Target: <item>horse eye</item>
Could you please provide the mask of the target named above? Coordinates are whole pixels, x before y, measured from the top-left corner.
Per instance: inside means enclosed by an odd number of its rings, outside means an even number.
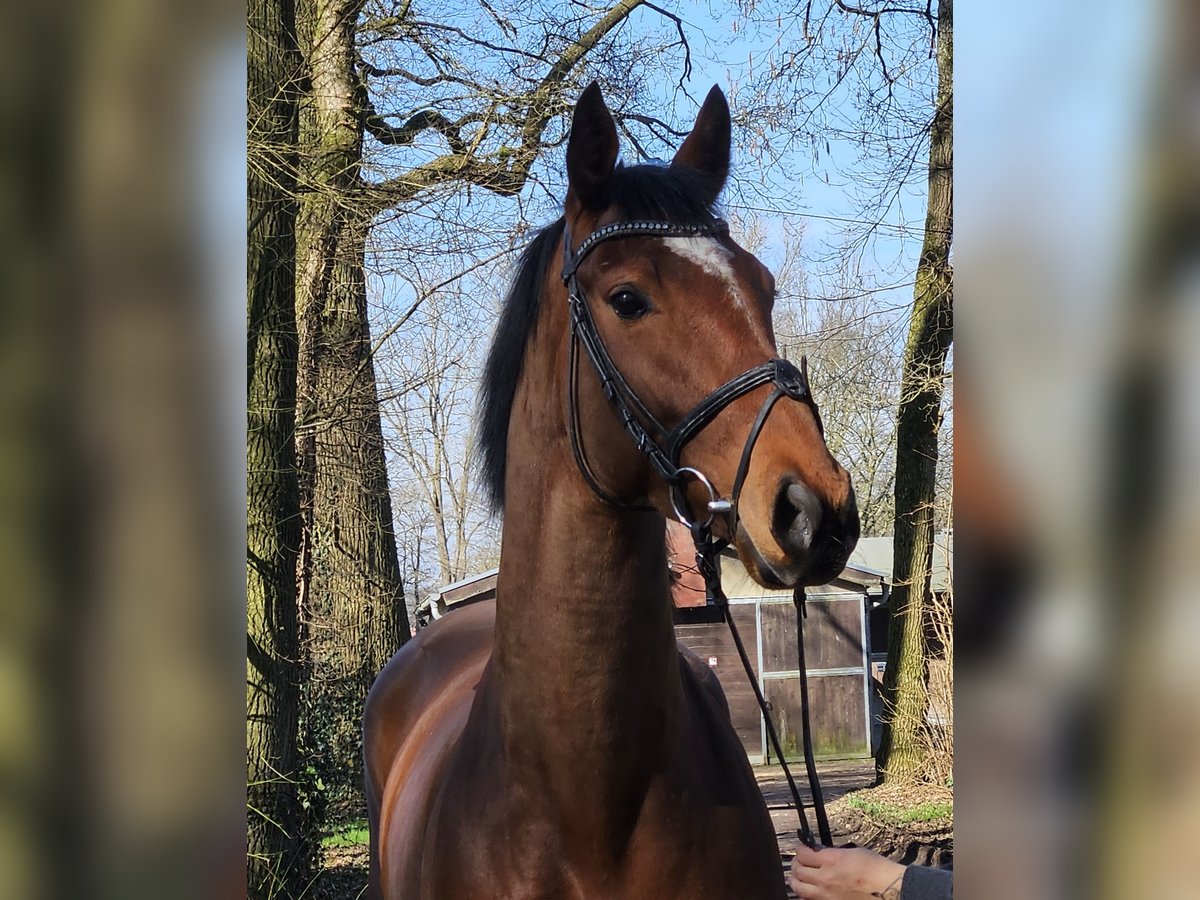
[[[609,296],[608,301],[620,318],[628,320],[639,318],[650,311],[650,306],[648,300],[638,293],[629,289],[622,289]]]

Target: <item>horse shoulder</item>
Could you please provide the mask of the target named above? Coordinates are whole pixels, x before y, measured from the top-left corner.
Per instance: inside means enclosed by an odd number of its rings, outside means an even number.
[[[396,892],[393,885],[409,882],[413,862],[419,863],[424,835],[422,826],[440,787],[448,761],[466,723],[479,680],[491,651],[494,622],[494,603],[480,603],[449,615],[421,631],[392,658],[377,678],[366,700],[363,722],[363,748],[370,837],[372,896],[381,896],[385,884],[390,895]]]

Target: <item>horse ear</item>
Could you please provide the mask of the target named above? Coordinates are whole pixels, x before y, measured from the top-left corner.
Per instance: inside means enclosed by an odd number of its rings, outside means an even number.
[[[727,100],[719,87],[715,85],[708,94],[699,112],[693,129],[671,162],[672,167],[688,168],[707,176],[711,194],[706,200],[710,203],[714,202],[724,186],[729,170],[731,146],[731,119]]]
[[[574,111],[566,156],[569,187],[568,200],[573,197],[586,208],[596,210],[607,205],[609,179],[613,172],[618,152],[618,138],[616,128],[597,83],[593,81],[581,95]]]

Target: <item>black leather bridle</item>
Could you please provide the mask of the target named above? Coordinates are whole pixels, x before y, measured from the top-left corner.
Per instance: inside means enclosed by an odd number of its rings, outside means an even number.
[[[676,518],[690,530],[696,547],[696,564],[705,582],[707,603],[721,609],[766,722],[768,732],[783,769],[797,809],[800,839],[809,846],[815,846],[798,790],[782,751],[781,743],[721,585],[719,554],[730,542],[713,538],[711,525],[718,514],[726,518],[730,540],[736,534],[739,497],[746,478],[753,449],[774,405],[784,397],[808,404],[823,435],[821,419],[810,389],[804,357],[799,368],[782,358],[771,359],[728,380],[697,403],[672,429],[664,427],[637,395],[615,365],[595,325],[577,277],[578,267],[597,245],[610,240],[633,237],[723,237],[729,233],[726,221],[715,218],[702,225],[684,226],[658,221],[623,221],[604,226],[589,234],[573,252],[569,228],[564,227],[562,278],[568,292],[571,327],[568,381],[568,429],[577,466],[590,488],[606,503],[621,508],[650,511],[654,508],[625,503],[602,487],[588,463],[581,439],[578,402],[578,348],[581,344],[599,376],[601,387],[636,446],[667,485]],[[744,444],[729,499],[721,498],[710,480],[698,469],[680,464],[683,450],[735,400],[768,383],[775,386],[761,406]],[[812,751],[803,645],[804,589],[797,588],[794,595],[797,610],[803,740],[806,767],[821,839],[829,847],[832,841]],[[691,518],[684,489],[688,480],[700,481],[709,494],[706,519]]]
[[[613,362],[597,330],[577,275],[580,264],[599,244],[609,240],[633,237],[720,237],[728,234],[727,222],[716,218],[702,225],[682,226],[665,222],[645,221],[616,222],[594,231],[572,252],[569,230],[564,229],[562,278],[567,287],[571,324],[571,342],[569,368],[568,424],[575,459],[587,483],[597,495],[612,505],[629,507],[601,486],[587,460],[579,433],[578,390],[578,345],[582,345],[600,378],[601,386],[635,444],[670,489],[672,505],[678,519],[691,529],[696,520],[689,517],[683,487],[689,479],[697,480],[709,491],[708,522],[717,514],[729,515],[730,535],[736,526],[737,504],[755,443],[775,403],[784,396],[808,404],[820,424],[820,417],[808,383],[806,362],[799,368],[783,358],[771,359],[734,377],[704,397],[671,430],[662,425],[639,398]],[[682,450],[731,403],[767,383],[775,386],[764,402],[745,443],[729,500],[720,499],[710,480],[699,470],[681,464]]]

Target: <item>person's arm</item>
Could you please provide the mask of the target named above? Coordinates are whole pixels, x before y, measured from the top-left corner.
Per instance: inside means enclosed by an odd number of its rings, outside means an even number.
[[[865,848],[829,848],[814,850],[802,845],[798,850],[788,877],[788,884],[801,900],[867,900],[872,897],[887,900],[948,900],[952,895],[952,874],[944,871],[915,866],[906,867]]]
[[[901,900],[947,900],[952,897],[953,873],[944,869],[910,865],[905,870],[899,896]]]

